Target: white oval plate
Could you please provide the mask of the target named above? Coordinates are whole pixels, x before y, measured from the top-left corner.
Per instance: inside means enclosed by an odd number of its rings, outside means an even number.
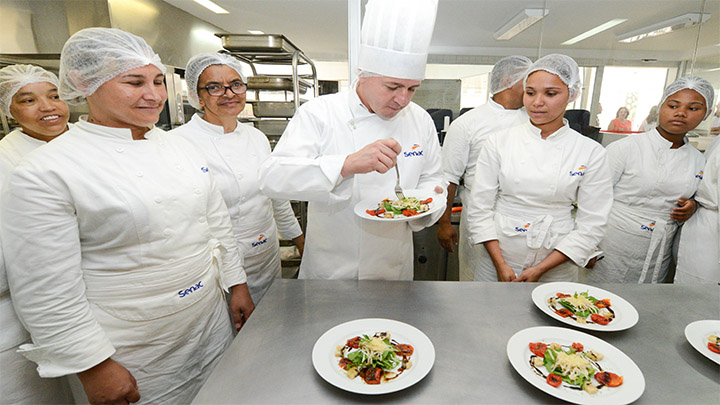
[[[688,324],[685,329],[685,335],[687,340],[695,349],[706,357],[718,364],[720,364],[720,354],[710,351],[707,346],[709,336],[712,335],[720,336],[720,320],[700,320]]]
[[[639,315],[634,306],[621,297],[608,291],[592,286],[578,283],[568,282],[553,282],[540,285],[533,290],[532,299],[536,306],[548,315],[566,324],[580,328],[597,331],[618,331],[628,329],[635,325],[639,319]],[[558,292],[569,294],[579,293],[588,291],[591,296],[601,300],[606,298],[610,299],[612,308],[615,314],[615,318],[607,325],[602,325],[591,323],[582,324],[569,317],[565,318],[555,313],[547,304],[547,300],[551,297],[555,297]]]
[[[578,404],[628,404],[638,399],[645,390],[645,381],[642,372],[632,360],[620,350],[600,339],[582,332],[570,329],[557,327],[533,327],[519,331],[510,338],[507,345],[507,352],[508,358],[515,370],[525,379],[537,388],[560,399]],[[585,351],[594,350],[604,355],[604,359],[598,362],[605,370],[623,376],[623,384],[617,387],[603,387],[598,393],[591,395],[584,391],[570,388],[564,383],[559,387],[553,387],[546,383],[546,378],[537,375],[530,364],[530,357],[532,353],[529,349],[530,342],[541,342],[548,345],[553,342],[563,345],[570,345],[575,342],[583,344]]]
[[[370,318],[351,321],[335,326],[323,334],[315,343],[312,353],[312,359],[314,367],[318,374],[329,383],[346,391],[363,394],[384,394],[398,391],[413,385],[426,376],[433,366],[435,358],[434,346],[427,336],[415,327],[395,320]],[[345,344],[348,339],[365,334],[369,335],[387,330],[390,334],[392,339],[400,343],[411,344],[414,348],[414,352],[411,358],[412,366],[401,374],[396,379],[376,385],[367,384],[359,377],[352,379],[348,378],[345,371],[338,366],[338,358],[334,356],[336,346]]]
[[[411,217],[399,216],[392,218],[383,218],[368,214],[365,210],[372,210],[377,208],[379,202],[386,198],[396,201],[397,197],[393,194],[380,198],[374,199],[368,199],[361,201],[354,206],[354,213],[358,216],[364,219],[382,222],[405,222],[421,218],[429,215],[440,209],[444,209],[446,201],[443,194],[434,193],[434,190],[420,189],[403,190],[403,194],[407,197],[415,197],[422,200],[433,197],[433,201],[429,205],[429,210],[417,215]]]

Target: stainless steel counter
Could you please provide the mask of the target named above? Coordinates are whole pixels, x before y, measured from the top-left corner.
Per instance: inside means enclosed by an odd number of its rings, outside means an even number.
[[[193,402],[200,404],[251,403],[398,403],[556,403],[561,401],[533,387],[515,372],[506,356],[506,343],[515,332],[533,326],[567,326],[543,314],[531,301],[531,291],[537,284],[505,284],[493,283],[276,280]],[[720,367],[696,351],[684,338],[684,327],[691,322],[703,319],[720,319],[720,288],[715,286],[648,285],[610,284],[600,286],[623,297],[639,311],[640,321],[627,331],[605,333],[585,331],[606,341],[626,353],[641,369],[646,380],[645,391],[636,404],[669,404],[720,403]],[[325,382],[313,369],[311,351],[316,340],[331,327],[350,320],[373,317],[395,319],[412,325],[423,331],[433,342],[436,352],[435,366],[422,381],[404,391],[378,396],[370,396],[348,393]]]

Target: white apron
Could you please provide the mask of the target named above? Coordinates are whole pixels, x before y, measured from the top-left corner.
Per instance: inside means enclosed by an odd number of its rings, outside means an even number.
[[[718,225],[720,221],[718,210],[709,209],[699,206],[694,215],[684,224],[680,237],[678,260],[674,282],[683,284],[698,283],[720,284],[720,229]]]

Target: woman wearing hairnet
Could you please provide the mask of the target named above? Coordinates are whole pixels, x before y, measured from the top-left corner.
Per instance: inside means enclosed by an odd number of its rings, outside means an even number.
[[[270,154],[270,146],[266,136],[254,127],[238,123],[237,116],[245,108],[246,80],[239,61],[231,56],[215,53],[206,53],[194,56],[186,66],[185,76],[188,86],[188,97],[191,105],[203,113],[194,115],[190,122],[169,132],[185,137],[203,154],[230,212],[235,236],[241,250],[245,252],[244,261],[250,293],[254,303],[258,303],[274,279],[280,275],[281,267],[277,227],[282,235],[292,239],[301,253],[304,245],[304,237],[289,202],[270,199],[260,192],[258,181],[258,168]]]
[[[56,76],[40,67],[18,64],[0,69],[0,110],[7,116],[14,118],[21,126],[0,140],[0,189],[8,174],[27,154],[58,136],[66,131],[69,112],[67,105],[59,98],[58,91],[59,84]],[[0,367],[3,375],[0,387],[0,401],[4,403],[65,403],[70,402],[69,388],[65,379],[48,379],[40,378],[35,370],[35,365],[16,352],[21,344],[29,341],[29,335],[17,317],[13,306],[5,272],[3,257],[0,250],[0,324],[4,328],[0,340]]]
[[[479,155],[468,213],[472,242],[484,244],[486,252],[479,262],[480,273],[485,274],[487,280],[512,281],[575,281],[578,276],[577,266],[584,266],[591,258],[602,237],[612,203],[612,189],[609,171],[605,164],[605,152],[602,146],[572,130],[563,117],[566,106],[577,97],[580,87],[579,69],[575,61],[566,55],[552,54],[538,59],[529,70],[525,78],[524,105],[530,119],[521,125],[489,135]],[[577,202],[577,213],[572,215],[574,202]]]
[[[666,88],[660,103],[658,127],[650,131],[620,140],[607,146],[607,154],[614,187],[614,200],[609,219],[608,231],[600,246],[605,256],[590,271],[584,270],[585,280],[592,283],[607,282],[655,283],[664,281],[670,266],[673,238],[680,224],[688,219],[695,210],[695,204],[690,198],[694,195],[703,175],[704,157],[687,140],[686,133],[695,128],[709,115],[714,96],[712,85],[705,80],[697,77],[685,77],[677,80]]]
[[[143,39],[116,29],[90,28],[74,33],[63,47],[60,64],[60,97],[75,104],[86,99],[91,113],[62,136],[27,157],[9,176],[2,202],[2,236],[9,283],[18,315],[31,333],[33,343],[21,346],[22,355],[37,363],[42,378],[77,373],[91,403],[166,402],[171,403],[190,402],[233,337],[223,290],[232,290],[231,311],[237,328],[254,308],[248,292],[241,257],[233,238],[229,213],[203,159],[187,141],[154,128],[167,96],[163,81],[165,67]]]

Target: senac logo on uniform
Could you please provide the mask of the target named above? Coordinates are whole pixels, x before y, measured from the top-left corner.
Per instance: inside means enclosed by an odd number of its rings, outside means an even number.
[[[423,150],[417,150],[422,147],[418,144],[414,144],[411,148],[411,152],[403,152],[404,156],[406,157],[419,156],[423,156]]]
[[[251,243],[252,247],[256,247],[261,245],[267,242],[267,239],[264,234],[261,234],[258,238],[258,240],[254,242]]]
[[[200,168],[202,172],[206,173],[210,170],[206,167],[202,167]]]
[[[581,165],[576,171],[572,171],[572,169],[569,173],[571,177],[574,176],[584,176],[584,173],[587,168],[585,165]]]
[[[651,232],[653,232],[655,224],[655,222],[651,222],[650,224],[646,226],[647,225],[642,225],[640,226],[641,230],[645,230]]]
[[[519,227],[515,227],[515,231],[518,232],[527,232],[531,224],[529,223],[528,223],[521,228]]]
[[[696,175],[695,176],[695,177],[701,180],[703,179],[703,172],[702,170]]]
[[[178,294],[180,298],[182,298],[206,286],[202,285],[202,281],[197,282],[197,283],[186,289],[178,291]]]

